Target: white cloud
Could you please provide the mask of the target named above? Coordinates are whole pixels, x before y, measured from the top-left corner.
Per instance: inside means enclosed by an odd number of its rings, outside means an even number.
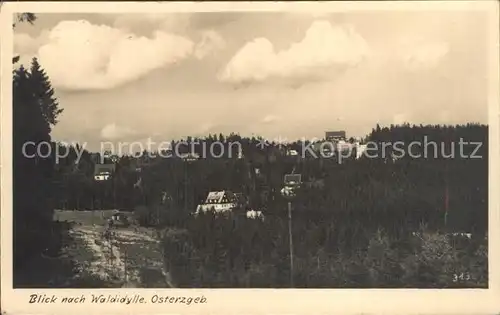
[[[130,128],[126,127],[119,126],[114,123],[110,124],[109,124],[102,128],[101,133],[101,137],[105,139],[111,140],[115,140],[121,138],[129,136],[136,134],[136,132]]]
[[[362,37],[349,27],[333,26],[327,21],[320,20],[313,23],[307,31],[302,41],[292,44],[289,49],[276,52],[272,43],[266,38],[257,38],[243,46],[229,62],[219,75],[219,80],[234,83],[263,81],[270,78],[302,78],[313,77],[332,72],[325,70],[335,67],[349,67],[357,65],[368,53],[368,46]]]
[[[402,42],[400,55],[405,66],[408,70],[422,70],[435,68],[449,52],[449,45],[445,42],[432,42],[420,40],[408,40]]]
[[[280,119],[281,118],[274,115],[268,115],[264,117],[261,122],[265,124],[267,124],[279,121]]]
[[[177,14],[167,13],[143,13],[139,14],[134,13],[130,14],[111,14],[108,16],[114,20],[113,25],[117,28],[129,31],[137,27],[153,27],[168,32],[179,33],[183,33],[190,27],[192,14],[190,13],[181,13]]]
[[[197,59],[202,59],[211,54],[215,52],[224,48],[226,44],[223,38],[216,32],[211,30],[201,32],[201,41],[196,45],[195,49],[194,54]]]
[[[199,133],[204,134],[205,134],[211,131],[215,126],[213,123],[209,122],[206,122],[202,123],[199,129]]]
[[[409,123],[409,115],[405,113],[398,113],[393,116],[393,124],[398,125],[400,125],[404,123]]]
[[[187,38],[159,31],[155,32],[152,38],[138,37],[133,34],[118,29],[103,25],[94,25],[84,20],[78,21],[62,21],[50,31],[45,42],[38,50],[36,54],[55,87],[77,90],[84,89],[108,89],[132,81],[145,75],[153,70],[168,66],[188,57],[193,53],[194,43]],[[18,38],[19,45],[27,45],[25,37]]]
[[[151,71],[173,65],[182,60],[192,57],[202,59],[216,51],[225,48],[225,41],[217,32],[210,30],[201,32],[201,41],[196,44],[189,38],[160,30],[154,31],[152,37],[137,36],[125,29],[103,25],[96,25],[84,20],[77,21],[62,21],[49,31],[44,31],[39,37],[35,38],[23,33],[15,34],[15,52],[21,55],[21,60],[23,64],[30,61],[33,56],[38,57],[43,67],[50,76],[52,84],[57,88],[72,90],[110,89],[135,80],[146,75]],[[147,16],[154,21],[159,21],[164,15],[153,15]],[[125,21],[134,17],[124,16]]]
[[[37,44],[35,40],[30,35],[23,33],[19,33],[21,34],[15,34],[14,39],[14,52],[18,54],[22,54],[36,51],[37,47]]]
[[[24,33],[14,33],[14,56],[20,56],[20,59],[18,63],[13,65],[14,69],[18,67],[21,64],[25,65],[29,65],[32,61],[32,57],[37,54],[38,49],[43,43],[47,41],[49,33],[48,31],[42,31],[38,37],[34,38],[28,34]]]

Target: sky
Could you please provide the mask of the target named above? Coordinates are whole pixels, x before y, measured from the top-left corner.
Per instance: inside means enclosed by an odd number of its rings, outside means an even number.
[[[359,11],[318,14],[277,12],[258,13],[242,12],[129,14],[40,14],[34,25],[20,24],[15,27],[14,48],[24,64],[36,56],[49,76],[63,111],[52,133],[53,138],[60,141],[85,143],[88,148],[99,148],[102,141],[123,142],[145,141],[148,137],[157,142],[202,135],[234,132],[246,136],[259,135],[269,139],[291,140],[321,138],[327,130],[345,130],[348,136],[363,137],[377,124],[387,125],[407,122],[413,124],[451,124],[471,122],[487,123],[488,49],[487,16],[484,12],[420,11]]]

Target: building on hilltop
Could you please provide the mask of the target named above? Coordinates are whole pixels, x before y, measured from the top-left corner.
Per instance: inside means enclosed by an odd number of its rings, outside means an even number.
[[[352,143],[344,140],[326,140],[315,142],[312,147],[313,151],[321,157],[326,158],[336,157],[341,151],[345,158],[347,153],[351,152],[351,155],[358,159],[362,157],[367,148],[367,144],[362,144],[356,139]]]
[[[111,179],[115,171],[115,164],[95,164],[94,173],[94,180],[99,181],[105,181]]]
[[[200,159],[200,155],[196,153],[182,153],[184,154],[180,154],[179,157],[180,158],[184,161],[189,162],[195,161]]]
[[[325,134],[325,140],[329,141],[333,141],[336,142],[341,140],[345,141],[346,139],[346,132],[344,131],[327,131]]]

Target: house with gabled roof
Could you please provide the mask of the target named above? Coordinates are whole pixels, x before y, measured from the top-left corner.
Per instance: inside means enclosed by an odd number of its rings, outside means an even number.
[[[242,204],[243,196],[242,194],[236,194],[230,191],[224,190],[226,191],[215,191],[209,192],[205,201],[203,204],[198,205],[196,212],[197,213],[209,211],[213,211],[218,213],[225,212],[229,212],[233,210]]]
[[[111,179],[112,176],[115,172],[115,164],[95,164],[94,169],[94,180],[99,181],[103,181]]]

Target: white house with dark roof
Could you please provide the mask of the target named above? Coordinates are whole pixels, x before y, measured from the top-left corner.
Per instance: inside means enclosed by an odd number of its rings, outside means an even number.
[[[197,213],[209,211],[213,211],[218,213],[231,211],[238,206],[239,202],[237,195],[229,191],[212,191],[214,192],[209,192],[205,201],[203,204],[198,205],[196,212]]]
[[[95,164],[94,173],[94,180],[99,181],[105,181],[111,179],[111,178],[115,171],[115,165],[113,164]]]

